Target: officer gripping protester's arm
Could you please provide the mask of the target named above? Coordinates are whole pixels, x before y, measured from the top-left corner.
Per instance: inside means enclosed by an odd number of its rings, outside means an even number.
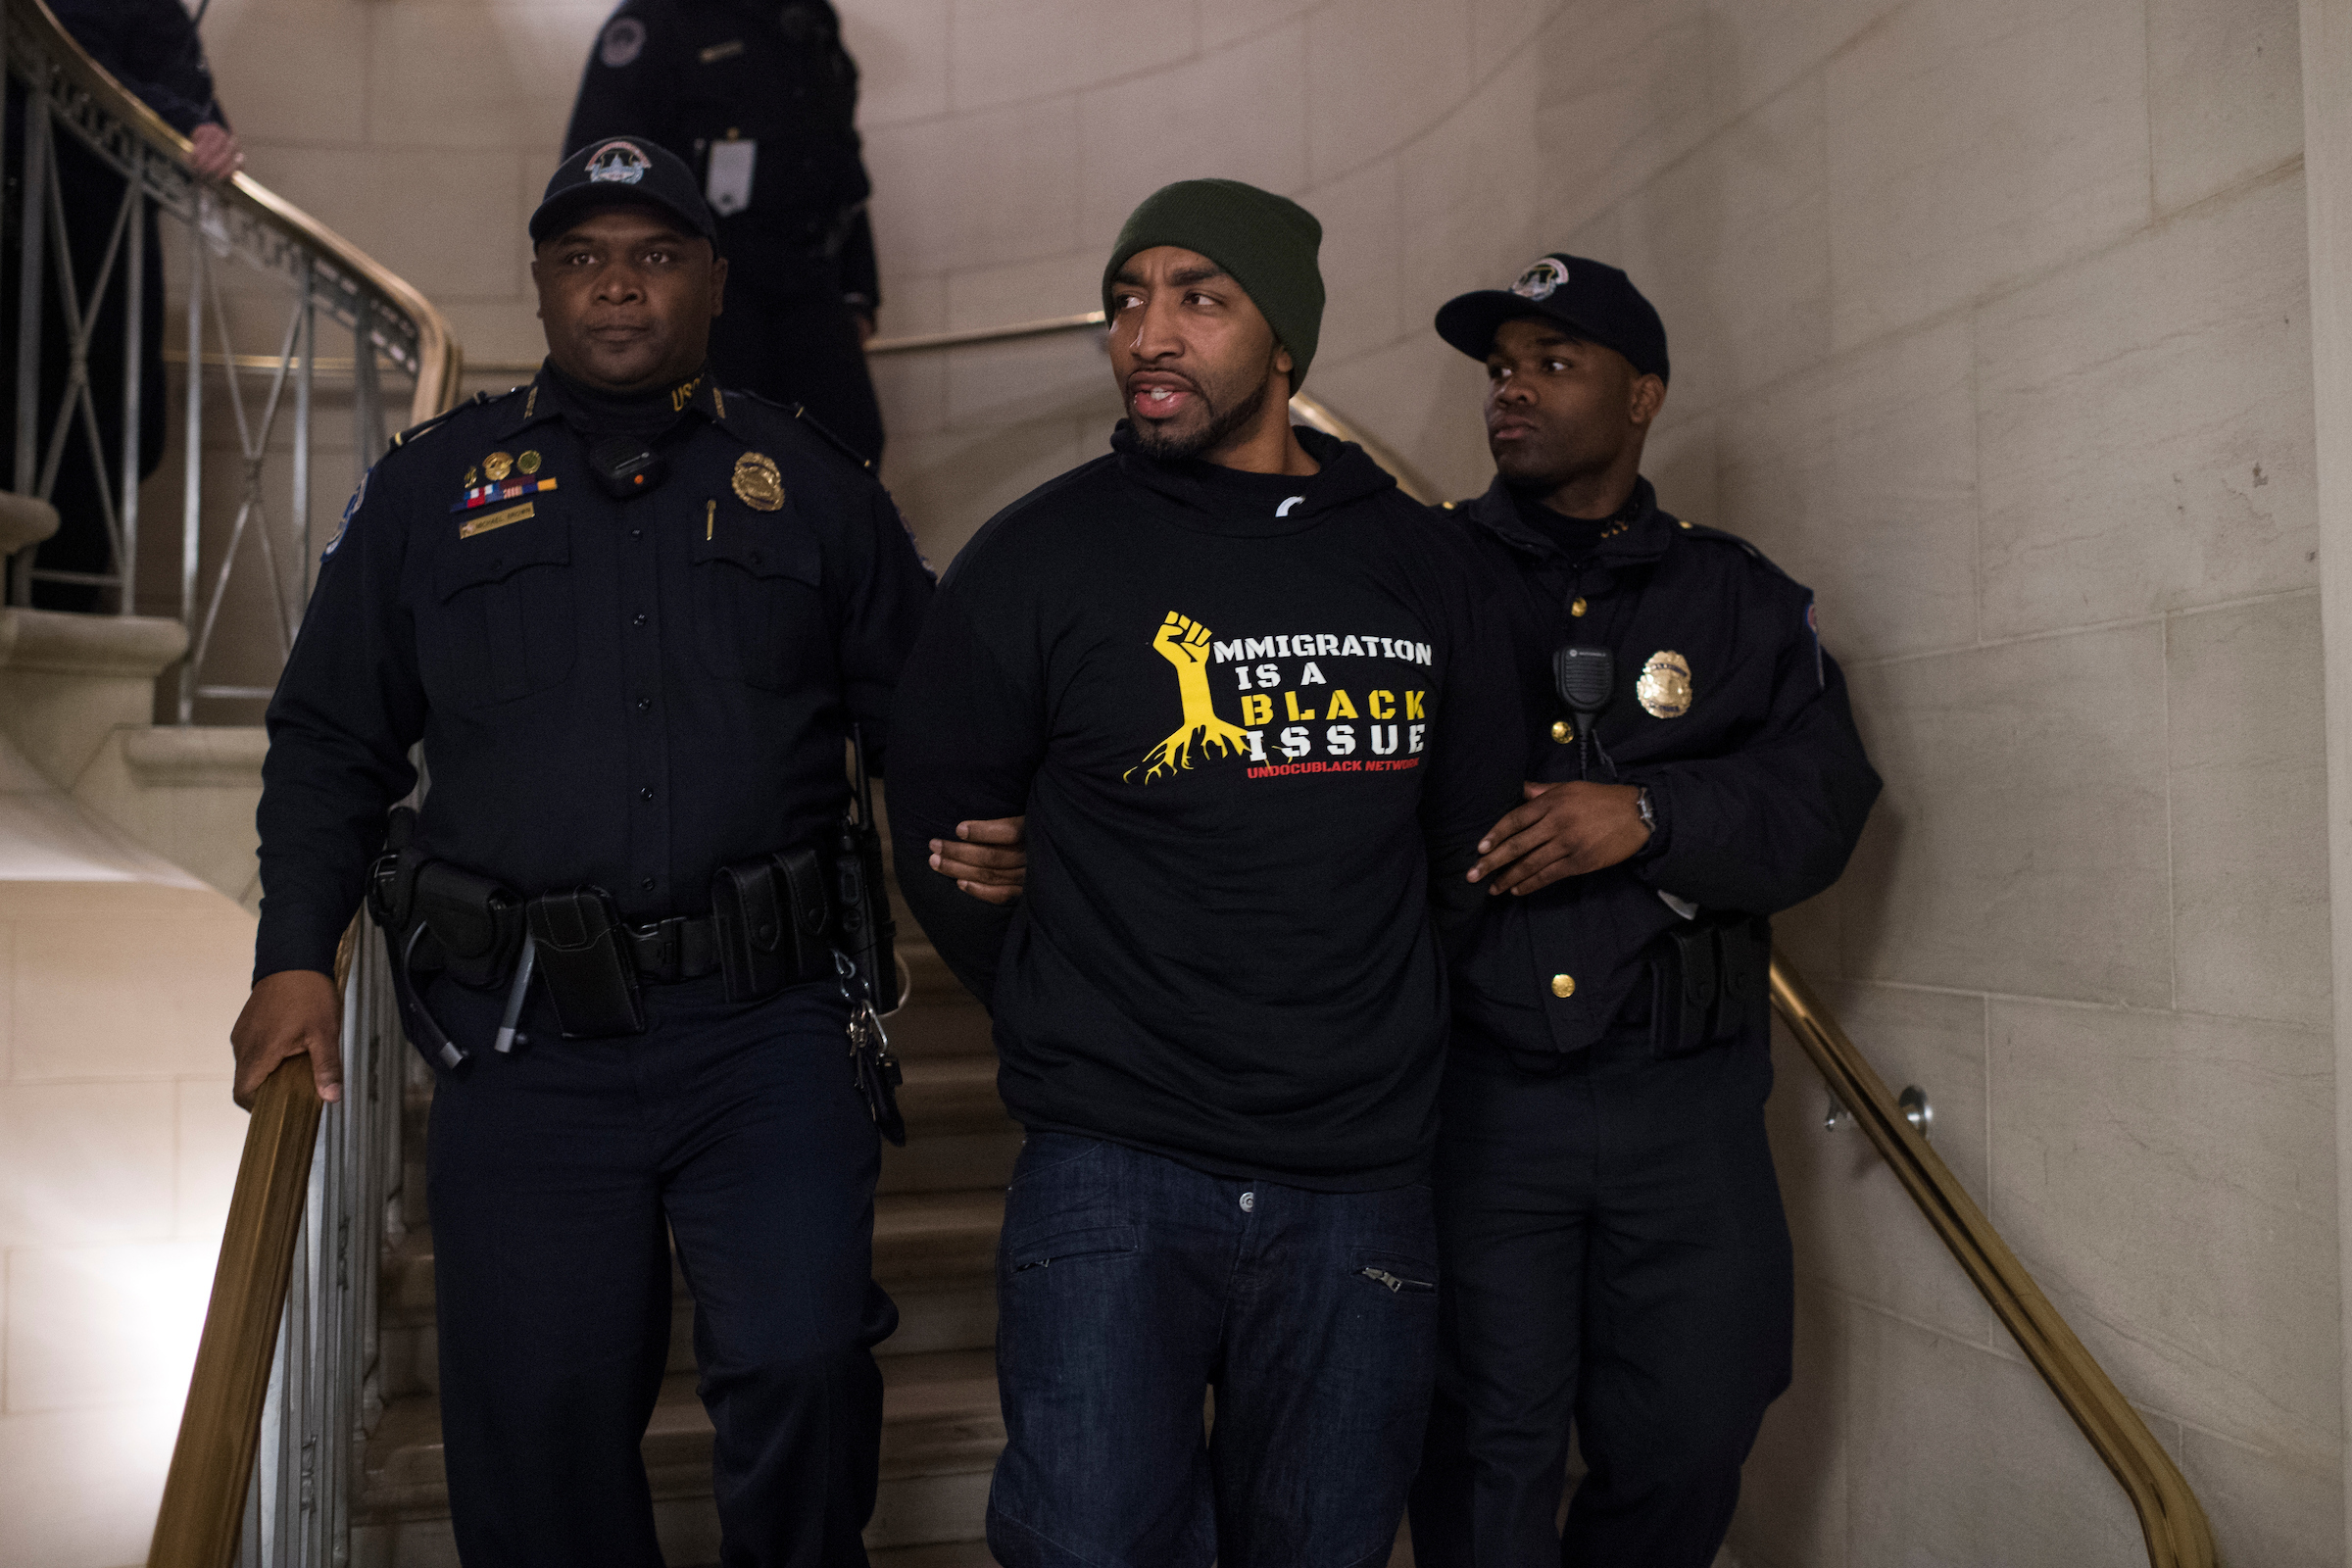
[[[895,508],[861,462],[794,411],[713,382],[706,350],[729,278],[692,172],[651,141],[614,138],[564,161],[529,225],[548,360],[533,382],[405,432],[355,494],[269,714],[256,988],[234,1031],[240,1102],[284,1058],[306,1053],[324,1092],[336,1092],[335,946],[363,893],[389,945],[406,1029],[436,1073],[428,1159],[443,1433],[457,1547],[467,1564],[659,1565],[641,1444],[666,1363],[672,1248],[694,1293],[700,1390],[715,1425],[714,1490],[730,1564],[858,1565],[876,1485],[882,1385],[871,1352],[897,1315],[869,1275],[883,1063],[847,1052],[858,1001],[889,1005],[889,959],[874,957],[878,858],[846,826],[845,740],[884,765],[894,688],[933,592]],[[416,783],[410,751],[420,742],[431,782],[416,811],[391,809]],[[844,974],[836,950],[868,955]]]
[[[1791,1252],[1761,1111],[1769,1089],[1769,915],[1822,892],[1840,874],[1880,787],[1853,725],[1841,672],[1820,644],[1812,595],[1741,540],[1667,513],[1640,471],[1643,441],[1665,399],[1669,363],[1658,314],[1617,269],[1558,253],[1531,266],[1511,287],[1455,298],[1436,318],[1445,341],[1487,364],[1486,425],[1498,475],[1484,496],[1434,514],[1478,554],[1490,608],[1508,627],[1527,702],[1528,797],[1485,835],[1475,875],[1494,898],[1457,985],[1434,1180],[1448,1326],[1412,1518],[1416,1561],[1428,1568],[1550,1568],[1563,1560],[1609,1568],[1707,1568],[1729,1528],[1743,1462],[1767,1406],[1788,1383],[1792,1311]],[[1557,1527],[1572,1426],[1590,1471]]]
[[[870,188],[855,124],[858,73],[841,41],[839,19],[824,0],[629,0],[606,23],[587,65],[564,145],[568,155],[612,137],[650,137],[690,165],[717,220],[717,247],[730,264],[728,327],[711,339],[711,364],[721,384],[803,405],[867,459],[880,460],[885,432],[862,352],[881,299],[867,201]]]
[[[1468,871],[1479,836],[1516,794],[1518,691],[1504,650],[1483,626],[1471,560],[1359,447],[1290,425],[1287,401],[1311,363],[1323,308],[1318,222],[1296,203],[1231,180],[1192,180],[1161,189],[1128,220],[1102,276],[1112,366],[1127,411],[1106,455],[1049,483],[990,520],[952,566],[900,692],[890,797],[902,886],[944,958],[992,1008],[1004,1102],[1028,1134],[1009,1191],[999,1257],[998,1376],[1008,1442],[990,1491],[988,1545],[1002,1564],[1220,1562],[1230,1568],[1318,1568],[1386,1558],[1424,1427],[1438,1319],[1427,1170],[1446,1026],[1445,946],[1485,910]],[[1009,907],[962,896],[1004,886],[949,860],[961,822],[1027,816],[1027,889]],[[1204,1443],[1201,1400],[1215,1385],[1216,1427]]]

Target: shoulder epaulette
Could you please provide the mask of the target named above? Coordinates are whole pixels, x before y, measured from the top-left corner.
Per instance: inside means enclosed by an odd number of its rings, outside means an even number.
[[[1688,519],[1678,519],[1678,529],[1695,538],[1702,538],[1730,544],[1740,550],[1749,558],[1775,574],[1788,578],[1788,573],[1754,544],[1740,535],[1722,529],[1695,523]]]
[[[396,450],[408,442],[433,429],[467,409],[502,400],[514,395],[524,389],[517,387],[502,393],[478,391],[471,397],[437,415],[394,434],[390,441],[390,448]]]
[[[732,396],[776,410],[820,438],[860,469],[870,473],[874,465],[871,461],[807,412],[806,407],[798,403],[784,403],[754,392],[738,390]]]

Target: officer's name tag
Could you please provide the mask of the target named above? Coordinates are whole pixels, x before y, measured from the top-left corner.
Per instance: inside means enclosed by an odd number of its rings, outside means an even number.
[[[714,213],[723,217],[745,210],[751,201],[758,144],[756,139],[714,141],[710,150],[705,197]]]
[[[472,518],[461,526],[460,539],[469,538],[485,532],[533,517],[535,502],[526,502],[518,505]]]

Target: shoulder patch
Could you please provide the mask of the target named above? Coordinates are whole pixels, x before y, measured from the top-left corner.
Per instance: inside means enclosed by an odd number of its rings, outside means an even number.
[[[468,409],[504,400],[524,389],[517,387],[503,393],[495,393],[484,390],[441,413],[398,432],[391,437],[389,448],[395,450],[430,431]]]
[[[320,558],[322,564],[333,556],[348,533],[354,516],[364,504],[370,478],[375,466],[371,465],[363,473],[342,514],[338,531],[325,547]]]
[[[601,35],[597,57],[603,66],[614,70],[625,69],[639,58],[647,38],[646,24],[638,18],[624,15],[612,20]]]

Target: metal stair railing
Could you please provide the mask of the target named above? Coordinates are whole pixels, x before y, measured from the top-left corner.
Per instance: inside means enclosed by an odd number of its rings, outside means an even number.
[[[187,169],[188,142],[82,52],[39,0],[7,0],[0,45],[11,89],[24,99],[22,232],[16,320],[15,489],[47,502],[69,461],[87,465],[112,564],[98,573],[37,567],[31,551],[19,552],[9,581],[12,603],[27,604],[34,581],[70,582],[112,591],[117,613],[135,613],[138,592],[142,398],[146,220],[151,209],[186,233],[185,381],[177,613],[191,636],[178,683],[176,718],[191,723],[199,699],[268,698],[270,687],[209,679],[229,586],[249,554],[265,574],[279,658],[290,648],[316,564],[311,533],[316,390],[320,316],[352,332],[349,374],[355,425],[353,484],[387,444],[384,368],[410,380],[406,424],[441,412],[455,401],[462,353],[443,317],[410,285],[248,176],[206,182]],[[56,156],[64,133],[123,178],[123,191],[84,298]],[[202,532],[206,365],[219,365],[238,442],[235,521],[208,575]],[[221,271],[232,265],[279,283],[286,313],[272,355],[238,353],[221,290]],[[121,450],[108,462],[88,355],[104,312],[122,314],[124,352]],[[66,384],[56,407],[41,407],[45,292],[66,331]],[[285,522],[277,522],[269,495],[271,443],[283,420],[292,426]],[[256,371],[268,378],[257,403],[243,383]]]

